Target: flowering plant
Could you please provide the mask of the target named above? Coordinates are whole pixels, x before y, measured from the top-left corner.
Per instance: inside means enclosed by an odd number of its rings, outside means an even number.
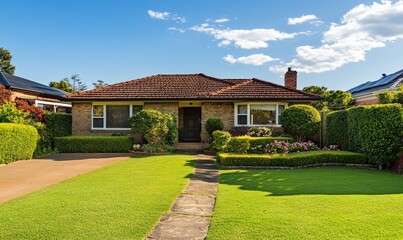
[[[133,146],[133,150],[138,151],[140,151],[142,149],[140,144],[134,144]]]
[[[319,147],[314,144],[314,143],[310,141],[306,142],[299,142],[291,143],[284,141],[273,141],[275,142],[266,145],[264,151],[266,153],[284,153],[286,154],[295,152],[299,152],[310,151],[319,150]]]
[[[322,149],[325,150],[339,150],[338,147],[338,145],[328,145],[330,146],[326,146]]]
[[[270,128],[266,127],[253,127],[248,130],[247,135],[254,137],[266,137],[271,136],[272,132],[272,130]]]

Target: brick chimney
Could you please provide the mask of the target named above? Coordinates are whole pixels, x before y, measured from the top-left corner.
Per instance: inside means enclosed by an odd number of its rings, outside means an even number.
[[[291,67],[289,67],[287,72],[285,73],[284,78],[284,86],[287,87],[294,89],[297,89],[297,71],[295,71],[291,70]]]

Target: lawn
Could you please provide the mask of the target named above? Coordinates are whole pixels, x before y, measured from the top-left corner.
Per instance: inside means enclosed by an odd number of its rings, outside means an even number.
[[[225,170],[221,171],[219,190],[211,227],[207,239],[403,239],[403,176],[374,170],[349,168],[339,168],[317,168],[293,170]]]
[[[181,192],[188,181],[188,177],[194,170],[195,161],[193,157],[185,155],[168,155],[166,156],[156,156],[132,158],[71,179],[58,184],[0,205],[0,239],[143,239],[157,222],[162,214],[168,211],[175,199]]]

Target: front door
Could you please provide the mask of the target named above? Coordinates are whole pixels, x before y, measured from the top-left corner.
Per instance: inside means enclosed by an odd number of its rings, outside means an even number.
[[[199,107],[185,107],[183,110],[184,123],[183,134],[183,141],[193,142],[200,142],[201,122],[201,108]]]

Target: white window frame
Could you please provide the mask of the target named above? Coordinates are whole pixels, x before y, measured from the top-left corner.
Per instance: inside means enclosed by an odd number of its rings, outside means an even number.
[[[106,103],[98,102],[93,102],[91,106],[91,130],[131,130],[131,128],[107,128],[106,125],[107,120],[106,115],[106,106],[109,105],[129,105],[129,116],[130,118],[133,114],[133,106],[143,106],[144,109],[144,103],[136,102],[110,102]],[[103,117],[98,117],[93,115],[93,106],[97,106],[95,105],[100,106],[98,105],[103,106],[103,113],[104,113]],[[103,128],[94,128],[93,123],[93,119],[95,118],[103,118]]]
[[[286,110],[288,107],[288,103],[284,102],[238,102],[234,104],[234,126],[239,127],[253,127],[266,126],[281,127],[279,123],[279,110],[278,106],[280,105],[284,105]],[[275,105],[276,111],[276,124],[256,125],[258,124],[251,125],[250,122],[250,105]],[[246,125],[238,124],[238,105],[247,105],[247,123]]]

